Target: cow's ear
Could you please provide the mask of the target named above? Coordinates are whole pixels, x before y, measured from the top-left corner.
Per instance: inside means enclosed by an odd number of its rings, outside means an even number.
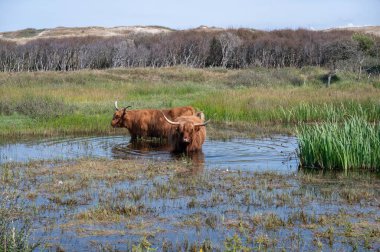
[[[194,128],[195,132],[198,132],[200,130],[201,126],[195,126]]]

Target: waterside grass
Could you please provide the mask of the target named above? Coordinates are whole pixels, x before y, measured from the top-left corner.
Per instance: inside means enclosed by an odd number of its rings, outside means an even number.
[[[297,69],[293,68],[279,69],[264,69],[260,68],[239,70],[213,69],[194,69],[177,67],[154,69],[146,68],[98,70],[87,70],[71,72],[0,73],[0,137],[6,138],[31,135],[104,134],[113,134],[117,132],[109,126],[113,111],[113,102],[118,99],[120,107],[130,105],[134,108],[164,108],[176,106],[191,105],[204,112],[215,124],[239,127],[239,130],[253,131],[257,128],[283,128],[285,132],[294,132],[294,126],[301,122],[323,122],[333,119],[342,120],[348,115],[358,115],[371,121],[380,119],[380,91],[377,76],[358,81],[352,72],[339,72],[340,79],[329,88],[325,88],[322,78],[327,71],[320,68]]]
[[[20,195],[15,191],[9,190],[6,186],[5,190],[1,185],[2,192],[0,194],[0,251],[7,251],[11,252],[16,251],[32,251],[36,249],[40,244],[38,242],[34,243],[30,242],[30,237],[32,230],[31,231],[32,224],[30,219],[23,209],[22,203],[20,205],[19,199]]]
[[[380,129],[379,125],[370,123],[361,117],[354,116],[341,123],[335,122],[331,122],[315,125],[304,125],[299,127],[297,132],[299,144],[299,156],[301,166],[310,167],[315,167],[325,169],[349,170],[364,169],[380,171]]]

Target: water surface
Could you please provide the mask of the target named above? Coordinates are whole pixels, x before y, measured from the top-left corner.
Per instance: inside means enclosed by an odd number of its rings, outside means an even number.
[[[43,241],[40,250],[75,251],[128,251],[145,236],[157,251],[163,250],[163,244],[173,245],[168,251],[189,250],[184,248],[191,244],[199,245],[208,240],[216,250],[224,251],[225,240],[238,234],[242,242],[253,250],[263,248],[259,240],[265,238],[270,250],[303,251],[316,251],[321,244],[323,251],[348,251],[369,249],[363,239],[367,238],[370,249],[377,251],[380,247],[378,240],[379,200],[379,180],[368,176],[348,177],[314,173],[317,179],[297,171],[298,161],[296,157],[297,141],[295,137],[277,135],[266,138],[248,139],[238,138],[224,141],[207,139],[201,152],[190,157],[193,162],[207,168],[190,172],[137,174],[130,177],[126,176],[119,180],[117,175],[107,176],[108,159],[127,160],[131,159],[156,160],[171,160],[188,158],[171,154],[170,146],[152,142],[130,143],[130,138],[126,136],[52,138],[0,144],[0,163],[46,159],[106,158],[104,169],[99,171],[100,176],[91,176],[93,160],[83,161],[86,165],[61,168],[43,164],[39,167],[28,166],[10,170],[4,169],[4,184],[0,183],[0,191],[20,192],[19,201],[10,199],[8,204],[16,204],[17,209],[24,209],[32,218],[31,241]],[[334,231],[334,238],[331,243],[326,235],[330,229]],[[9,199],[0,193],[0,203]],[[264,171],[277,171],[270,174]],[[14,175],[11,180],[9,174]],[[79,169],[88,169],[83,172]]]
[[[96,136],[90,137],[51,138],[12,143],[0,144],[0,163],[11,162],[9,161],[23,162],[34,160],[59,159],[72,159],[86,157],[100,158],[123,159],[138,158],[158,160],[171,160],[179,157],[170,153],[170,146],[151,142],[132,144],[128,136],[109,136],[103,137]],[[230,169],[238,169],[259,171],[266,170],[270,170],[287,172],[296,170],[298,165],[298,161],[296,157],[297,139],[293,137],[278,135],[268,138],[248,139],[214,140],[207,139],[203,146],[203,151],[192,157],[196,163],[201,163],[208,167],[214,167]]]

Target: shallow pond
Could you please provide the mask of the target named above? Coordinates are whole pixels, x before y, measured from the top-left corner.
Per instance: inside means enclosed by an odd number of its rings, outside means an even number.
[[[32,221],[30,241],[42,241],[38,250],[75,251],[136,251],[153,248],[159,251],[200,251],[201,245],[203,251],[223,251],[232,247],[239,251],[245,247],[251,250],[319,251],[380,250],[380,179],[370,174],[358,174],[354,176],[341,174],[306,173],[298,170],[297,141],[295,137],[277,135],[272,137],[255,139],[207,140],[203,147],[203,151],[190,157],[171,155],[169,146],[151,142],[130,143],[127,136],[53,138],[0,144],[0,206],[0,210],[18,213],[22,210]],[[49,160],[46,162],[26,162],[31,160]]]
[[[21,142],[0,144],[0,164],[11,161],[18,162],[24,162],[32,160],[60,159],[74,159],[84,157],[90,157],[120,159],[138,158],[164,160],[172,160],[180,157],[171,154],[169,146],[152,142],[138,143],[130,144],[130,138],[126,136],[115,136],[99,137],[52,138]],[[213,167],[233,169],[238,169],[254,171],[262,171],[266,170],[288,172],[295,171],[298,166],[298,161],[296,155],[297,141],[295,137],[277,135],[269,138],[249,139],[213,140],[208,140],[204,143],[202,152],[192,156],[193,162],[202,164],[209,168]]]

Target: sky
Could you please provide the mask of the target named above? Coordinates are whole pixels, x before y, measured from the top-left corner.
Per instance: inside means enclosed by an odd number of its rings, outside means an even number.
[[[52,28],[61,26],[69,27],[101,26],[106,27],[144,25],[158,25],[176,29],[183,29],[194,28],[202,25],[226,28],[250,28],[268,30],[288,28],[295,29],[299,28],[322,29],[337,27],[373,25],[380,25],[380,0],[266,0],[262,1],[254,0],[186,0],[164,0],[160,1],[146,0],[110,0],[106,1],[92,0],[0,0],[0,32],[18,30],[28,28]]]

